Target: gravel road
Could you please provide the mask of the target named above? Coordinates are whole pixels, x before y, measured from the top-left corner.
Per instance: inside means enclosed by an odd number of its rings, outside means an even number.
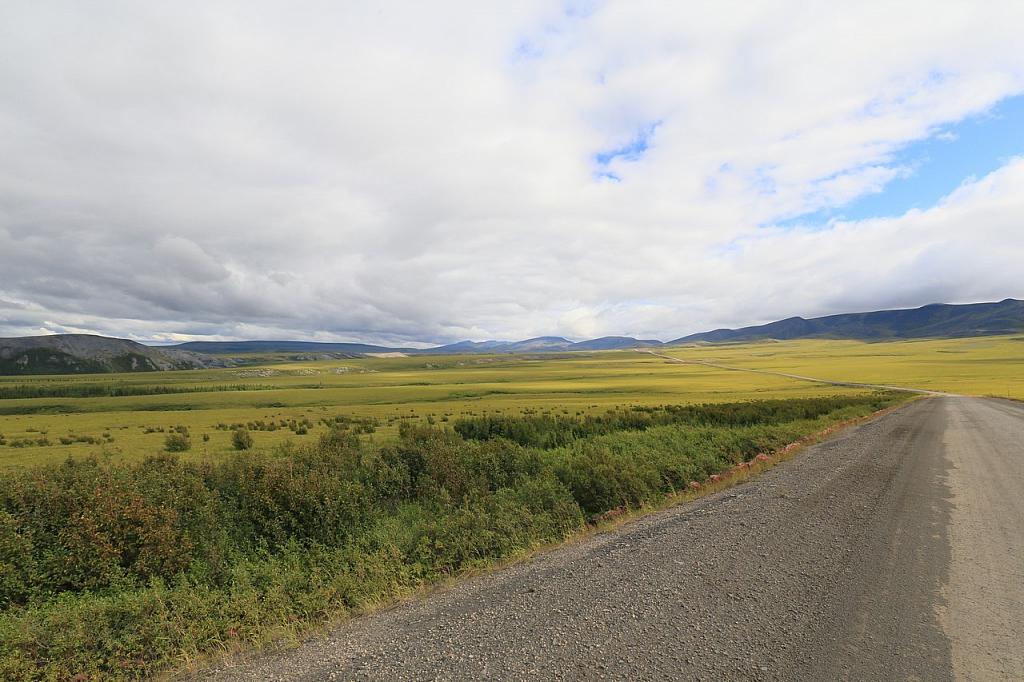
[[[582,679],[877,680],[1024,679],[1024,410],[1024,406],[995,400],[939,397],[916,401],[872,422],[848,430],[747,483],[541,555],[535,559],[373,615],[355,619],[292,650],[237,660],[205,675],[215,680]]]

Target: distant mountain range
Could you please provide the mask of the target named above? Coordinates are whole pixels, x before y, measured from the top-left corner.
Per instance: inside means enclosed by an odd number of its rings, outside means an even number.
[[[0,339],[0,375],[152,371],[230,366],[234,361],[229,357],[250,353],[283,353],[302,360],[360,357],[380,353],[402,353],[413,355],[488,353],[530,353],[613,350],[701,343],[719,343],[810,338],[872,340],[981,336],[1024,332],[1024,301],[1007,299],[1000,302],[959,305],[935,304],[913,309],[832,315],[809,319],[796,317],[763,325],[732,329],[722,329],[686,336],[667,342],[612,336],[576,342],[560,337],[546,336],[517,341],[466,341],[425,349],[393,347],[355,343],[329,343],[298,341],[201,341],[168,346],[148,346],[122,339],[76,334]]]
[[[959,305],[934,304],[915,309],[878,311],[862,313],[839,314],[809,319],[795,317],[763,325],[732,329],[721,329],[682,337],[667,344],[740,342],[770,339],[786,340],[803,338],[848,339],[871,341],[936,337],[955,337],[980,336],[1024,332],[1024,300],[1006,299],[1000,302]]]
[[[630,337],[609,336],[580,342],[574,342],[561,337],[546,336],[517,341],[464,341],[431,348],[387,347],[367,344],[291,341],[239,341],[217,342],[188,342],[166,348],[209,354],[276,353],[329,354],[350,354],[354,356],[378,353],[401,353],[422,355],[445,354],[551,352],[590,350],[607,350],[659,346],[664,345],[659,340],[640,340]]]
[[[372,353],[401,352],[417,352],[413,348],[394,348],[361,343],[331,342],[282,341],[254,340],[252,341],[205,341],[189,342],[161,348],[205,354],[224,355],[251,353],[284,353],[329,354],[345,357],[357,357]]]

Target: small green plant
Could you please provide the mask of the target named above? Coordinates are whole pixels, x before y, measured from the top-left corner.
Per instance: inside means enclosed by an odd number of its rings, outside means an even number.
[[[239,428],[234,431],[232,435],[232,445],[236,450],[243,451],[251,449],[253,445],[253,438],[251,434],[247,429]]]
[[[188,435],[176,432],[173,432],[165,437],[165,450],[168,452],[184,452],[191,449],[191,441]]]

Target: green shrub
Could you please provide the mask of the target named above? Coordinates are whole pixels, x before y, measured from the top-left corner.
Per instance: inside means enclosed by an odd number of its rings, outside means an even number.
[[[32,591],[33,576],[36,569],[30,537],[27,533],[19,529],[17,518],[5,511],[0,511],[0,609],[16,604],[24,603]]]
[[[166,436],[164,444],[165,451],[170,452],[184,452],[191,449],[191,440],[187,433],[172,432]]]
[[[252,436],[248,430],[243,428],[237,428],[232,435],[232,445],[236,450],[243,451],[251,449],[253,445],[253,440]]]
[[[452,426],[464,439],[487,440],[501,438],[514,441],[522,445],[549,449],[566,446],[577,440],[624,431],[639,431],[658,426],[676,425],[732,427],[783,423],[814,418],[846,408],[873,405],[878,409],[894,401],[894,395],[887,393],[880,393],[868,398],[858,396],[765,400],[730,403],[651,407],[639,406],[611,409],[602,414],[569,417],[565,415],[533,414],[520,416],[490,415],[460,418]]]

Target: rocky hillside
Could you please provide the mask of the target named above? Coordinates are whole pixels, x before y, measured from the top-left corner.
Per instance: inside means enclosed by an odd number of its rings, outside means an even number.
[[[182,350],[150,347],[129,340],[82,334],[44,336],[0,339],[0,375],[61,374],[159,371],[163,370],[190,369],[225,366],[226,362],[208,355]]]

